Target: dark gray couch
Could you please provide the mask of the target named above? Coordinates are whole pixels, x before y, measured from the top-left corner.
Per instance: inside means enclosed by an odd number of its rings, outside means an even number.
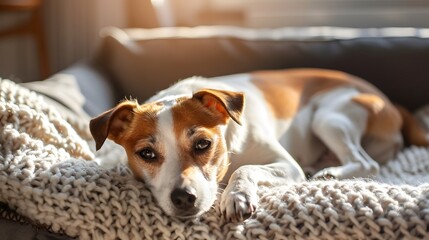
[[[104,76],[108,76],[110,82],[114,83],[118,99],[131,95],[143,101],[161,89],[180,79],[196,75],[208,77],[265,69],[275,69],[305,67],[327,68],[340,70],[356,75],[373,83],[385,92],[393,101],[401,103],[412,110],[427,103],[427,96],[424,90],[425,84],[429,79],[428,63],[429,57],[429,29],[355,29],[333,28],[289,28],[266,30],[268,29],[247,29],[228,27],[199,27],[195,28],[148,29],[133,29],[123,30],[112,28],[103,30],[103,44],[94,62],[99,65]],[[90,79],[85,80],[83,75],[78,78],[83,90]]]

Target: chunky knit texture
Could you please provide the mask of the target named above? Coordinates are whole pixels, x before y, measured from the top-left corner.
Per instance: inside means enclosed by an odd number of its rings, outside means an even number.
[[[111,169],[100,168],[93,159],[114,161],[124,158],[123,150],[108,141],[100,152],[94,153],[93,144],[87,130],[87,122],[81,119],[65,119],[53,108],[45,103],[42,97],[7,80],[0,80],[0,200],[37,224],[47,226],[53,231],[85,239],[271,239],[429,239],[429,149],[415,147],[404,150],[397,158],[381,168],[379,176],[374,180],[357,179],[346,181],[314,181],[275,187],[259,187],[260,206],[251,219],[239,224],[226,223],[220,216],[218,201],[213,209],[198,220],[181,221],[167,216],[162,212],[143,183],[134,180],[128,168],[122,163]]]

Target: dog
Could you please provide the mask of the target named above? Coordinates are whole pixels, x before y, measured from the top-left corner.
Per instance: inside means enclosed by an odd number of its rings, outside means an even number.
[[[401,129],[411,144],[428,145],[428,141],[413,117],[404,109],[393,105],[383,93],[371,84],[357,77],[343,72],[323,69],[291,69],[287,70],[262,71],[211,78],[195,77],[183,80],[160,92],[141,105],[137,101],[127,100],[90,121],[90,130],[96,142],[96,150],[100,149],[107,138],[121,145],[126,151],[129,166],[136,178],[145,182],[166,214],[183,219],[196,218],[211,208],[218,195],[218,185],[228,183],[221,194],[220,209],[226,221],[241,222],[250,217],[258,206],[257,186],[263,184],[270,186],[290,184],[305,181],[304,167],[314,167],[316,172],[312,178],[327,178],[345,179],[356,177],[369,177],[377,174],[380,165],[393,158],[404,143]],[[327,153],[332,153],[339,164],[330,165],[325,161]]]

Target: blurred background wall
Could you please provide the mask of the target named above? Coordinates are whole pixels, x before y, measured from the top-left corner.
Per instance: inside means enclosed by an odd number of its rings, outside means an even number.
[[[126,1],[108,0],[46,0],[42,2],[41,11],[50,69],[50,73],[56,72],[83,58],[88,57],[96,48],[98,36],[98,32],[102,27],[112,25],[120,27],[127,27]],[[12,78],[18,81],[31,81],[42,79],[39,68],[39,61],[37,47],[33,37],[27,34],[22,34],[0,38],[0,77],[5,78]],[[1,27],[5,29],[17,26],[26,21],[31,17],[31,11],[6,11],[0,11],[0,17]]]
[[[429,1],[425,0],[38,0],[41,4],[42,27],[46,41],[49,70],[49,75],[57,72],[83,59],[90,57],[97,48],[99,41],[99,30],[106,26],[127,27],[189,26],[206,25],[231,25],[262,28],[273,27],[302,26],[376,27],[429,27]],[[41,73],[37,48],[33,38],[25,34],[4,37],[0,36],[0,78],[11,78],[17,81],[29,81],[40,80],[46,77]],[[2,2],[24,2],[28,0],[0,0],[0,30],[6,30],[28,19],[30,15],[29,11],[9,11],[1,8]]]

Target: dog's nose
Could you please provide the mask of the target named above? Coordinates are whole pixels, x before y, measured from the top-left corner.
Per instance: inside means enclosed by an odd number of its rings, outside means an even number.
[[[195,189],[191,188],[177,188],[172,191],[172,192],[170,196],[171,200],[176,208],[183,210],[187,210],[190,208],[194,208],[194,205],[197,198],[196,191]]]

